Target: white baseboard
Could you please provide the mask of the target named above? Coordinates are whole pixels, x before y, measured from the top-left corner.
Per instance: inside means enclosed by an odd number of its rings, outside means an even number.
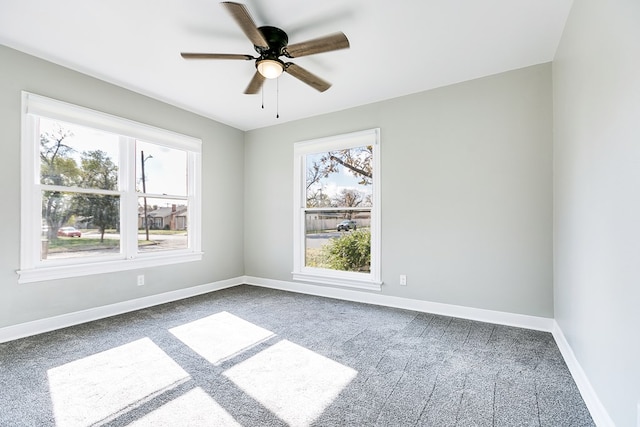
[[[581,365],[578,361],[562,330],[554,319],[554,326],[552,332],[559,349],[565,361],[588,409],[596,425],[600,427],[615,427],[615,424],[609,415],[607,411],[598,397]]]
[[[264,287],[288,291],[378,305],[424,312],[460,318],[542,331],[553,332],[554,319],[517,314],[432,302],[391,296],[340,288],[335,288],[297,282],[284,281],[245,276],[243,283]]]
[[[52,317],[0,328],[0,343],[38,334],[96,320],[145,308],[199,295],[243,284],[244,277],[234,278],[177,290],[164,293],[93,308]]]
[[[501,312],[390,296],[348,289],[334,288],[296,282],[283,281],[247,276],[242,276],[225,280],[136,299],[23,323],[0,328],[0,343],[92,321],[182,299],[244,284],[333,298],[430,313],[461,318],[549,332],[554,330],[554,319]]]

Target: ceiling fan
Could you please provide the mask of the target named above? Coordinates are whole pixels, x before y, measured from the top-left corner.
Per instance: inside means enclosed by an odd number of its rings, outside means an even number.
[[[181,52],[181,56],[186,59],[255,60],[256,71],[244,94],[255,94],[259,92],[265,80],[279,77],[284,71],[317,90],[323,92],[330,88],[331,84],[300,66],[290,62],[285,62],[279,57],[294,58],[342,49],[349,48],[349,42],[346,36],[341,32],[326,36],[290,45],[288,43],[288,36],[283,30],[270,26],[257,27],[247,9],[243,4],[232,2],[221,2],[251,42],[259,56],[255,57],[247,54],[190,53]]]

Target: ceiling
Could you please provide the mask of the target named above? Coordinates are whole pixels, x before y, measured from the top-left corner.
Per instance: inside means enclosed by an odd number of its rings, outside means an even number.
[[[326,0],[313,2],[289,0],[244,0],[257,26],[276,26],[286,31],[291,44],[342,31],[350,40],[350,49],[324,53],[290,60],[334,84],[327,92],[320,93],[286,73],[277,80],[266,80],[263,95],[244,95],[244,91],[255,71],[252,61],[184,60],[179,52],[238,53],[256,55],[252,45],[225,9],[216,0],[1,0],[0,5],[0,44],[22,51],[191,111],[243,130],[249,130],[357,106],[553,60],[573,0]]]

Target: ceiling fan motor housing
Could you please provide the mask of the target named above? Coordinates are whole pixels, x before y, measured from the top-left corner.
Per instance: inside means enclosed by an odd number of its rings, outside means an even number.
[[[255,50],[260,54],[260,59],[267,59],[276,60],[281,62],[278,58],[283,55],[283,50],[288,44],[288,36],[284,31],[276,27],[268,26],[258,27],[269,45],[267,49],[263,47],[254,45]]]

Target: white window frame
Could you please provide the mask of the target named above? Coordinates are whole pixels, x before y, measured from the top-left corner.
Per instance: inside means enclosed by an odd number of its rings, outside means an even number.
[[[337,286],[380,291],[382,286],[380,262],[380,212],[381,208],[380,193],[380,128],[367,130],[312,140],[298,142],[294,144],[294,236],[293,245],[294,251],[293,270],[292,275],[294,280]],[[371,209],[371,260],[370,273],[342,271],[305,266],[305,213],[310,209],[306,209],[306,196],[305,192],[306,170],[305,159],[308,154],[321,153],[335,150],[353,148],[363,146],[373,146],[373,162],[372,195],[373,205]]]
[[[201,140],[188,136],[31,93],[22,91],[21,190],[21,239],[19,283],[27,283],[144,268],[201,260]],[[117,193],[120,197],[120,224],[121,230],[120,253],[106,256],[49,260],[40,260],[41,230],[42,221],[38,122],[40,117],[58,120],[120,135],[119,187]],[[188,245],[186,249],[182,249],[143,253],[137,251],[138,215],[138,197],[144,196],[135,189],[135,140],[150,142],[155,144],[186,151],[188,164],[187,202],[189,207]],[[73,191],[82,189],[68,188]]]

